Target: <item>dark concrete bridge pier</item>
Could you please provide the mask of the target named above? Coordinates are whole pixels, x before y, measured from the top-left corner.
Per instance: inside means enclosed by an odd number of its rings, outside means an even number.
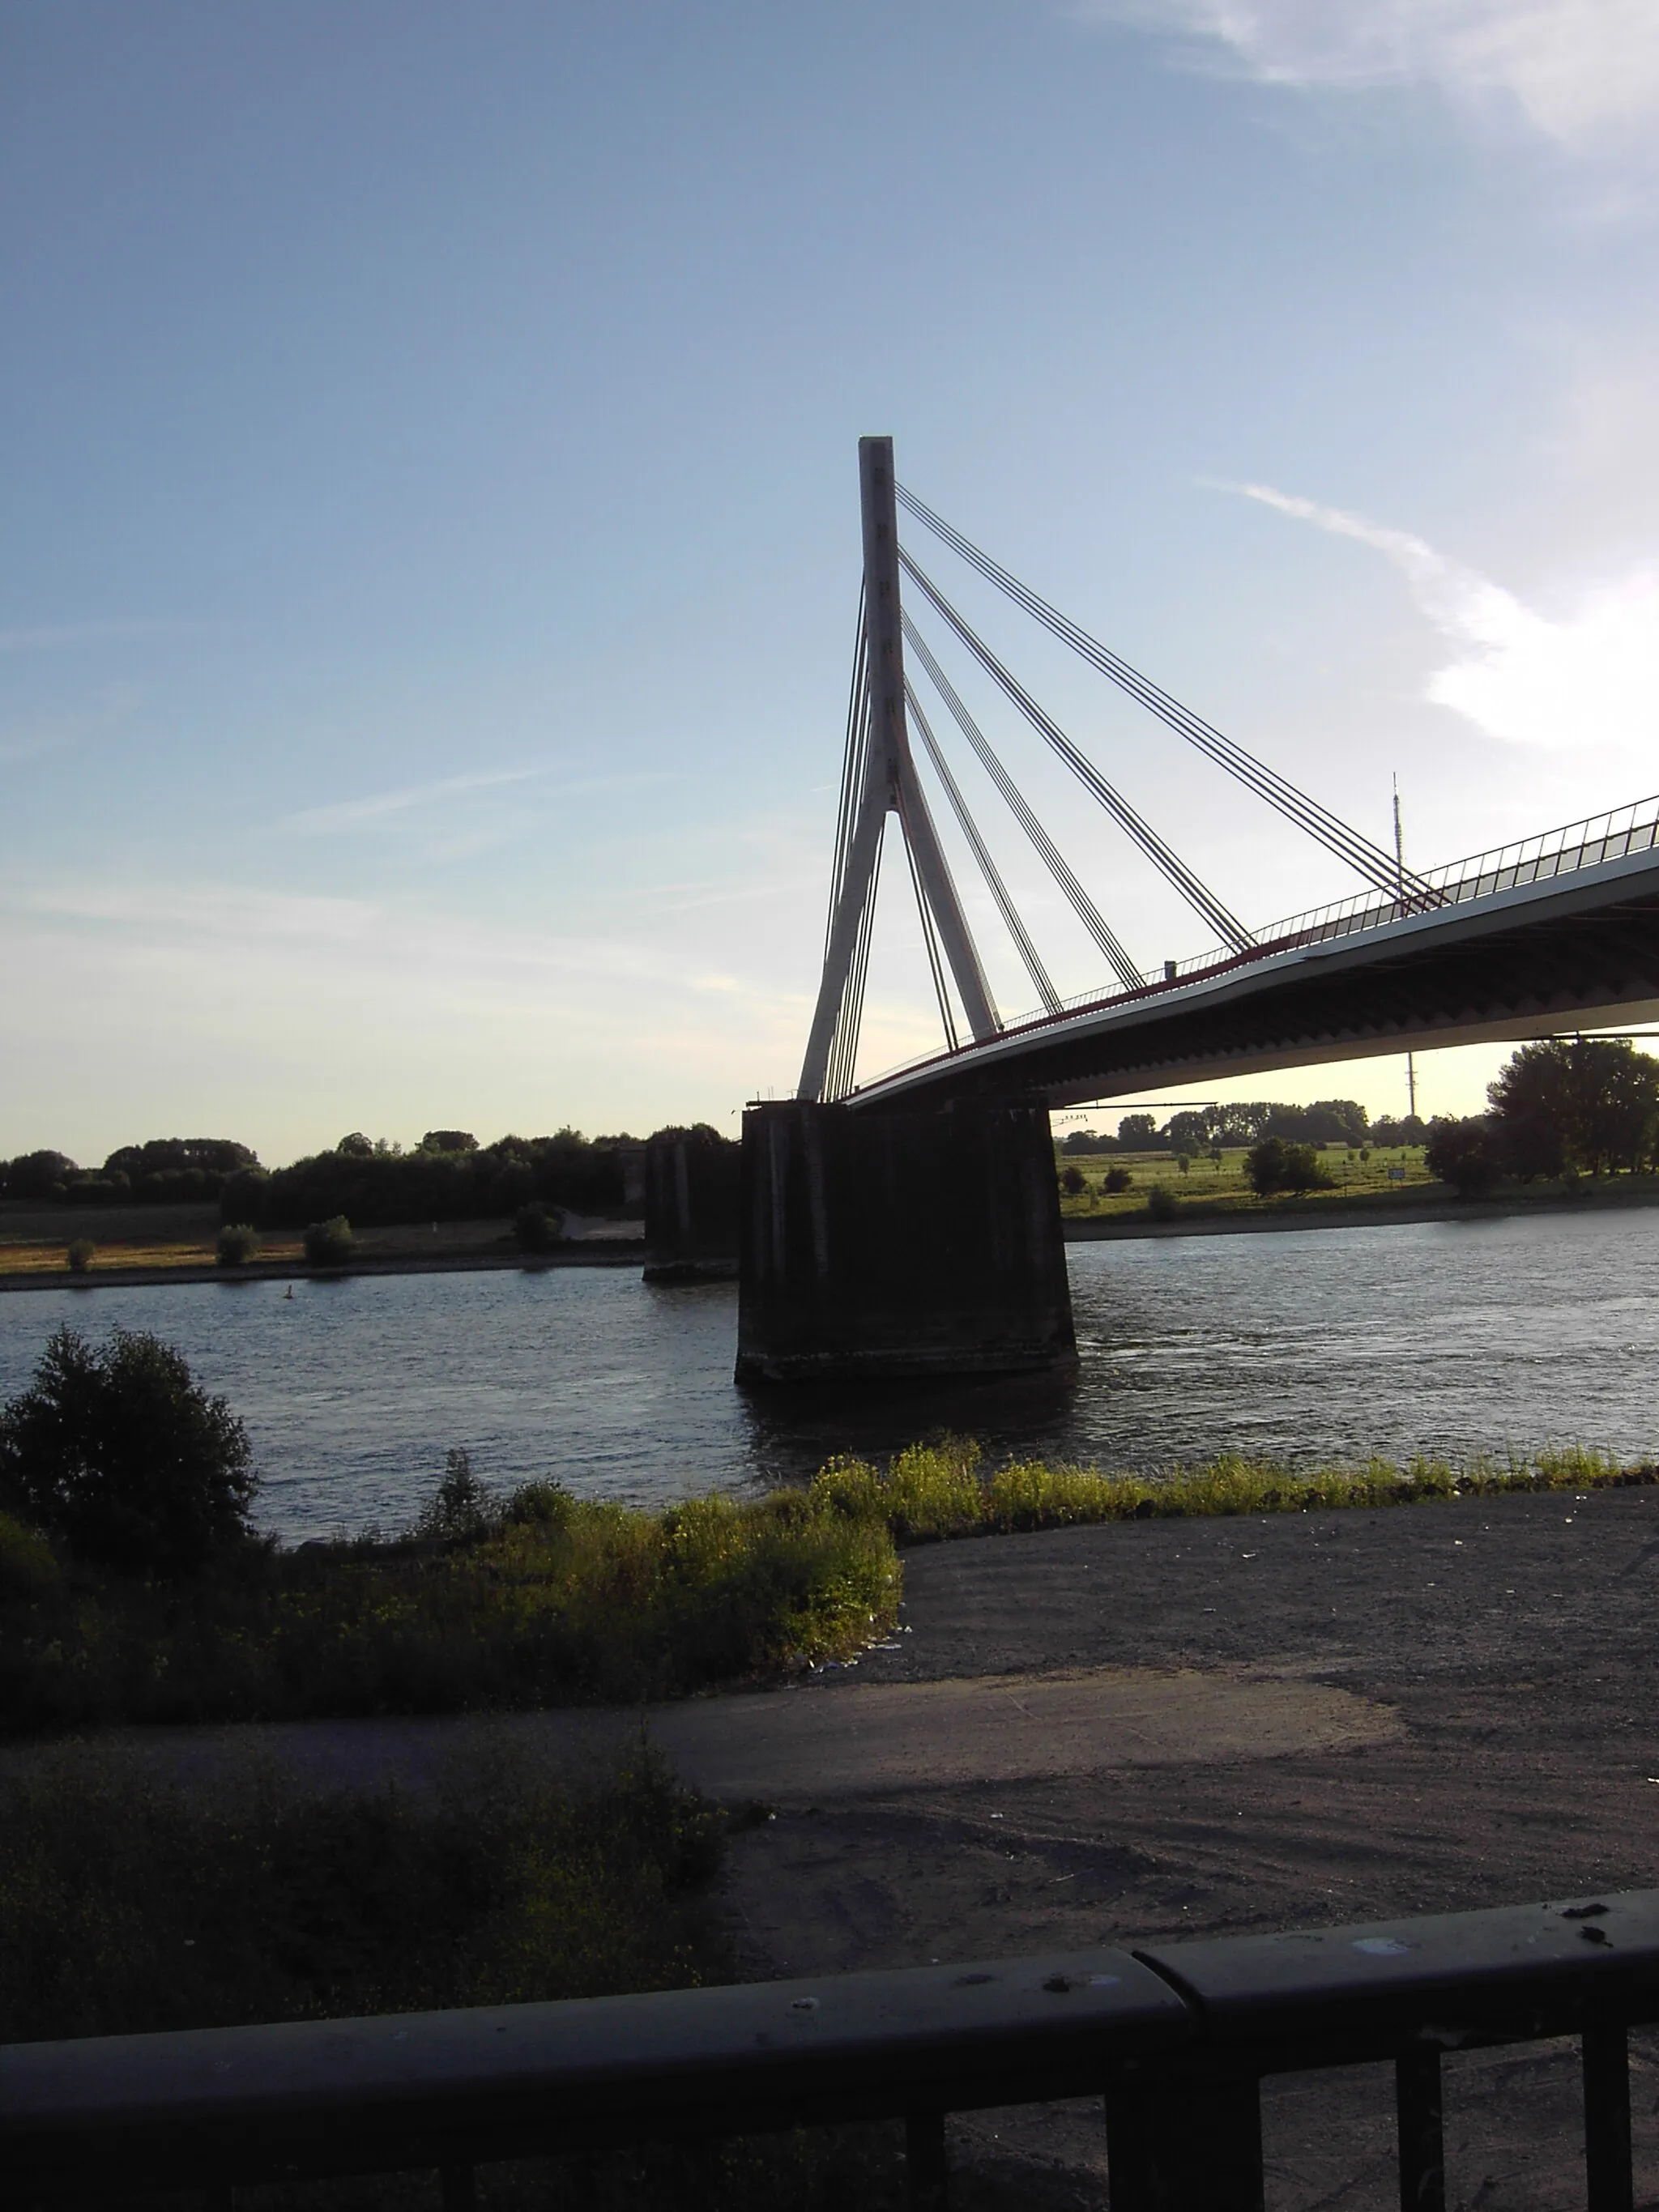
[[[793,1101],[751,1107],[744,1121],[741,1267],[737,1379],[742,1382],[845,1382],[1066,1371],[1077,1365],[1048,1109],[1041,1105],[962,1103],[917,1111],[855,1112],[842,1105]]]

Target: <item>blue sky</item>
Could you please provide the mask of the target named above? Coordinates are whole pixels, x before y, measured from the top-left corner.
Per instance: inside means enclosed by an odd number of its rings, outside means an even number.
[[[1445,860],[1659,787],[1659,411],[1655,409],[1659,22],[1644,0],[1143,0],[530,4],[528,0],[12,0],[0,16],[0,1153],[54,1143],[85,1160],[151,1133],[235,1133],[279,1161],[359,1127],[408,1141],[432,1125],[525,1132],[733,1119],[744,1097],[793,1087],[817,976],[857,584],[856,437],[890,431],[905,482],[1116,649],[1380,840],[1399,774],[1412,858]],[[1060,720],[1248,922],[1345,895],[1352,880],[963,579],[960,599]],[[1139,961],[1200,951],[1209,936],[1021,735],[975,696],[1042,815]],[[936,1025],[898,869],[889,871],[866,1018],[866,1071],[926,1048]],[[986,800],[980,814],[1063,990],[1100,980],[1086,941]],[[1380,1060],[1242,1086],[1403,1105],[1400,1063]],[[1472,1111],[1500,1053],[1425,1060],[1427,1109]],[[983,902],[969,902],[1006,1010],[1031,997]]]

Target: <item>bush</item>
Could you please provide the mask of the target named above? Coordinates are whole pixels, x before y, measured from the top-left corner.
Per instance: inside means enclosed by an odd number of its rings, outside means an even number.
[[[1161,1185],[1154,1188],[1149,1194],[1146,1210],[1149,1219],[1158,1222],[1169,1222],[1174,1220],[1181,1211],[1179,1203],[1172,1193]]]
[[[1281,1190],[1297,1192],[1333,1187],[1333,1179],[1314,1146],[1270,1137],[1252,1148],[1246,1157],[1247,1176],[1258,1196],[1269,1196]]]
[[[1116,1194],[1126,1191],[1131,1188],[1133,1180],[1132,1171],[1125,1167],[1116,1166],[1109,1170],[1103,1179],[1103,1188],[1108,1194]]]
[[[199,1570],[213,1556],[251,1538],[249,1516],[257,1486],[246,1432],[222,1397],[210,1397],[195,1383],[182,1355],[152,1335],[118,1329],[111,1342],[94,1349],[75,1330],[63,1327],[49,1340],[28,1389],[0,1409],[0,1498],[85,1559],[125,1571],[177,1577]]]
[[[318,1267],[340,1266],[349,1260],[355,1247],[355,1237],[349,1220],[343,1215],[336,1215],[329,1219],[307,1224],[303,1233],[303,1250],[308,1264]]]
[[[90,1270],[95,1254],[95,1246],[90,1239],[76,1238],[69,1244],[66,1253],[66,1264],[70,1272],[83,1275]]]
[[[1492,1133],[1486,1120],[1476,1117],[1462,1120],[1437,1116],[1431,1125],[1425,1152],[1425,1164],[1433,1176],[1449,1184],[1460,1197],[1475,1197],[1489,1192],[1501,1176],[1501,1162]]]
[[[459,1543],[479,1540],[495,1532],[501,1517],[491,1506],[489,1491],[472,1472],[470,1455],[465,1448],[451,1448],[446,1455],[445,1473],[417,1519],[414,1531],[418,1536]]]
[[[537,1200],[520,1208],[514,1219],[514,1237],[520,1249],[526,1253],[540,1253],[552,1249],[564,1240],[565,1217],[562,1209]]]
[[[1061,1171],[1060,1188],[1069,1196],[1079,1196],[1088,1190],[1088,1181],[1082,1170],[1074,1164],[1069,1164]]]
[[[244,1266],[252,1259],[258,1251],[259,1241],[258,1231],[249,1223],[234,1223],[221,1229],[216,1241],[216,1262],[223,1268]]]

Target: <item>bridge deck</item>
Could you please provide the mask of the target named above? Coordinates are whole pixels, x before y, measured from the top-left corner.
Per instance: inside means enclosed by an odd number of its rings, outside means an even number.
[[[878,1078],[851,1094],[849,1107],[935,1104],[954,1096],[1036,1096],[1055,1106],[1285,1068],[1457,1044],[1529,1038],[1570,1027],[1659,1018],[1659,802],[1645,801],[1620,813],[1436,871],[1429,879],[1443,903],[1413,913],[1372,893],[1272,927],[1249,952],[1206,955],[1136,990],[1095,998]]]

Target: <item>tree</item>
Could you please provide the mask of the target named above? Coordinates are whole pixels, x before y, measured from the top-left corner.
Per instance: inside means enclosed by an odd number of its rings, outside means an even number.
[[[424,1133],[418,1149],[422,1152],[447,1153],[476,1152],[478,1148],[477,1139],[470,1133],[460,1130],[434,1130]]]
[[[1285,1187],[1285,1165],[1286,1148],[1282,1139],[1273,1137],[1264,1139],[1249,1151],[1246,1160],[1246,1175],[1254,1192],[1259,1196],[1269,1196]]]
[[[70,1242],[66,1249],[66,1264],[70,1271],[81,1275],[90,1270],[95,1254],[95,1246],[90,1239],[78,1238]]]
[[[1133,1179],[1131,1170],[1123,1166],[1115,1166],[1108,1170],[1103,1181],[1103,1188],[1107,1193],[1115,1194],[1127,1191],[1131,1186]]]
[[[15,1199],[49,1199],[61,1193],[68,1180],[76,1173],[76,1163],[59,1152],[42,1150],[22,1155],[0,1164],[0,1196]]]
[[[1068,1164],[1061,1173],[1060,1181],[1061,1188],[1069,1196],[1079,1196],[1088,1189],[1088,1181],[1081,1170],[1073,1164]]]
[[[1621,1166],[1635,1169],[1653,1154],[1659,1122],[1659,1060],[1637,1052],[1629,1040],[1583,1038],[1541,1041],[1520,1048],[1489,1089],[1496,1145],[1510,1171],[1527,1178],[1559,1174],[1568,1164],[1597,1174]]]
[[[1124,1115],[1118,1124],[1117,1137],[1120,1147],[1126,1150],[1151,1150],[1158,1148],[1158,1133],[1155,1117],[1149,1113],[1137,1113]]]
[[[0,1498],[83,1558],[130,1571],[173,1577],[197,1571],[216,1554],[251,1539],[250,1513],[258,1483],[246,1430],[223,1400],[198,1387],[181,1353],[151,1334],[118,1329],[110,1342],[94,1348],[76,1331],[61,1327],[46,1344],[29,1388],[0,1409]]]
[[[1500,1177],[1502,1165],[1491,1128],[1484,1117],[1457,1118],[1436,1116],[1430,1125],[1425,1160],[1431,1174],[1450,1185],[1460,1197],[1476,1197],[1488,1192]]]

